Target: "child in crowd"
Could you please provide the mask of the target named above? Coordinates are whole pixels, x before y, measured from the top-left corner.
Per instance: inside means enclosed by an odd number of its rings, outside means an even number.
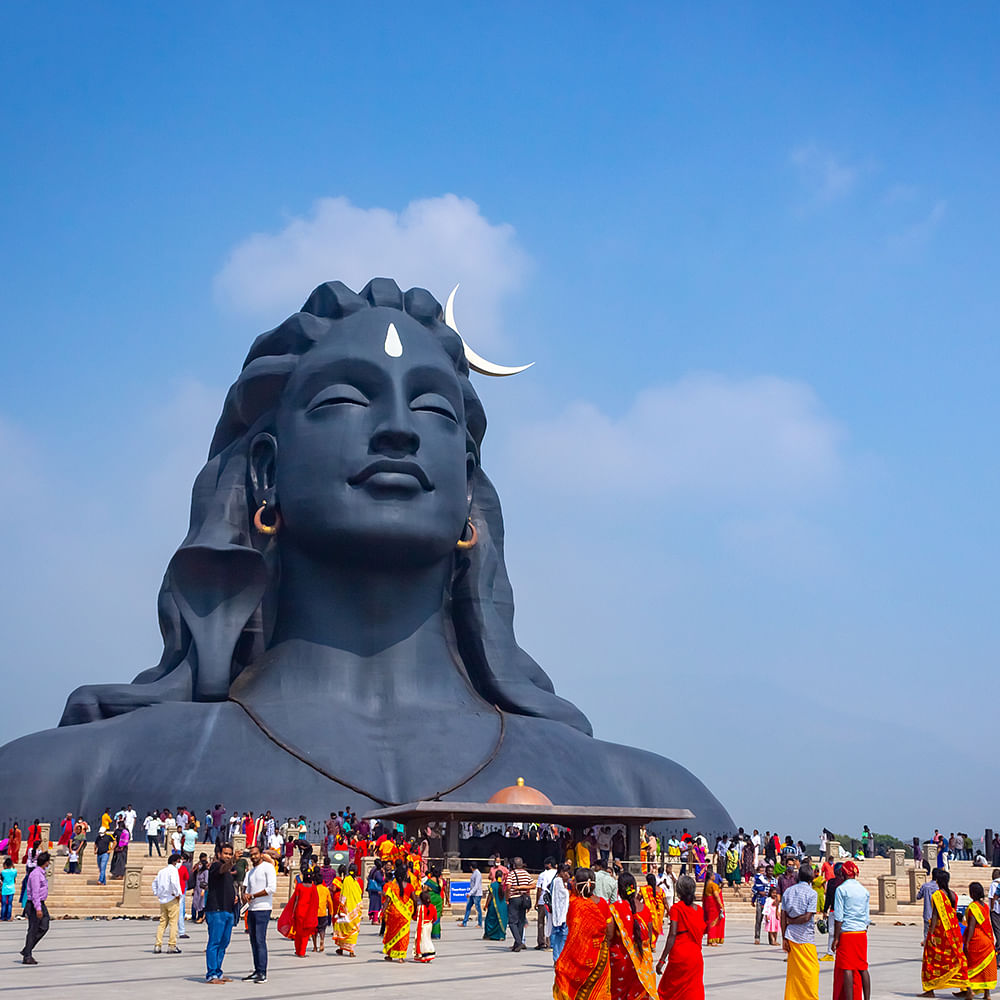
[[[780,928],[780,901],[777,888],[772,886],[769,897],[764,903],[763,916],[769,945],[777,945]]]

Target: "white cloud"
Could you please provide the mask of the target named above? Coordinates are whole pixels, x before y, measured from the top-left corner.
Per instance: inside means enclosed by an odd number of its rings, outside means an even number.
[[[845,431],[825,413],[816,393],[806,384],[769,375],[738,379],[715,374],[692,374],[670,384],[642,390],[624,415],[613,417],[591,402],[574,402],[556,417],[520,426],[511,436],[512,457],[533,482],[551,490],[578,495],[622,495],[668,498],[693,498],[722,503],[767,499],[795,500],[827,493],[842,481],[844,461],[840,450]]]
[[[790,154],[790,162],[797,168],[802,182],[812,200],[818,203],[827,203],[845,197],[851,193],[861,175],[861,169],[839,159],[829,151],[814,143],[800,145]]]
[[[217,297],[226,306],[275,322],[299,308],[312,288],[327,280],[341,280],[357,291],[374,276],[393,277],[403,289],[421,285],[443,300],[457,282],[463,285],[456,302],[456,321],[471,345],[493,346],[499,342],[499,304],[505,295],[520,287],[529,266],[529,258],[517,241],[513,226],[488,222],[475,202],[449,193],[440,197],[414,200],[400,213],[384,208],[361,209],[342,196],[319,199],[308,216],[292,218],[279,232],[253,234],[233,249],[215,280]]]
[[[947,200],[942,199],[937,201],[922,218],[904,228],[889,238],[889,244],[893,249],[904,250],[921,247],[927,244],[944,221],[947,215],[948,204]]]

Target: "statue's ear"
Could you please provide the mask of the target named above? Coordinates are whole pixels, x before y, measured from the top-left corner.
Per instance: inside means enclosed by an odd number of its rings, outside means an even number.
[[[275,501],[275,480],[278,445],[274,435],[263,431],[254,437],[249,449],[249,470],[255,508],[265,500],[274,507]]]

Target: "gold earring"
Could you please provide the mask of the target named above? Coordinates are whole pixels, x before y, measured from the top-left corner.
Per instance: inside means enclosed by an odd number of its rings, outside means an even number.
[[[263,521],[263,515],[268,502],[264,499],[256,512],[253,520],[254,526],[259,533],[269,536],[276,534],[280,529],[282,522],[281,516],[276,508],[273,509],[274,519],[273,523],[269,525]]]
[[[456,548],[463,551],[471,549],[477,544],[478,538],[478,532],[470,517],[467,521],[467,525],[471,532],[471,536],[467,541],[460,538],[456,544]],[[465,532],[463,528],[463,536]]]

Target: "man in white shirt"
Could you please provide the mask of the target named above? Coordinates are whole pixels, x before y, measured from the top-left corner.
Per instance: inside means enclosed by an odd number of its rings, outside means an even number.
[[[154,949],[154,953],[161,954],[164,933],[169,926],[169,953],[180,953],[177,943],[180,900],[182,893],[178,867],[182,857],[176,853],[170,855],[167,865],[158,872],[153,881],[152,890],[160,905],[160,914]]]
[[[130,840],[132,839],[134,824],[137,817],[137,814],[130,802],[127,806],[123,814],[124,825],[128,829]]]
[[[251,865],[248,869],[243,882],[243,898],[248,904],[247,920],[254,965],[254,971],[243,980],[262,983],[267,981],[267,956],[266,933],[271,914],[274,894],[277,888],[275,868],[270,858],[264,854],[257,845],[252,845],[249,850]]]
[[[992,872],[992,880],[988,892],[990,915],[996,950],[1000,955],[1000,869],[994,868]]]
[[[567,917],[570,897],[568,886],[570,865],[564,862],[559,868],[550,885],[551,910],[546,919],[546,929],[550,938],[553,955],[553,962],[557,961],[565,943],[568,934]]]
[[[610,827],[606,826],[599,829],[596,837],[596,841],[598,852],[600,859],[606,862],[610,862],[612,839]]]
[[[546,930],[546,916],[549,903],[543,903],[543,895],[549,888],[556,873],[556,860],[549,856],[544,863],[545,867],[536,880],[536,905],[537,927],[537,943],[534,950],[545,950],[550,946]]]
[[[665,899],[665,921],[667,921],[670,909],[675,901],[675,887],[676,881],[672,871],[672,864],[666,864],[657,877],[657,886],[663,891]]]
[[[148,848],[148,856],[151,857],[153,848],[155,845],[159,857],[163,855],[160,847],[159,836],[161,826],[161,822],[157,813],[148,813],[143,822],[143,828],[146,836]]]
[[[482,928],[483,922],[482,903],[483,889],[482,875],[478,867],[474,865],[470,878],[464,918],[462,922],[463,927],[467,925],[471,911],[474,905],[477,912],[478,926]]]

